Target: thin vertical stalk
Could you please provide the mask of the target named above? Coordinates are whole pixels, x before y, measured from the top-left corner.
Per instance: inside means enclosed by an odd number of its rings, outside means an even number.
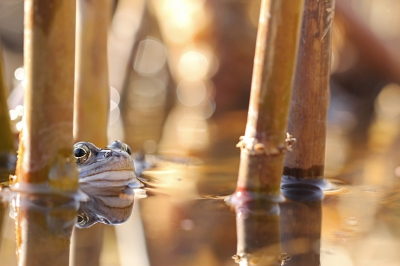
[[[119,0],[116,7],[111,24],[109,43],[109,61],[110,85],[116,89],[121,95],[127,82],[127,78],[132,67],[133,62],[132,58],[132,54],[136,51],[135,46],[137,46],[137,36],[141,30],[143,19],[143,15],[147,1],[143,0]],[[129,25],[129,31],[124,31],[124,35],[121,35],[121,29],[125,25]]]
[[[76,217],[77,203],[70,197],[77,191],[78,183],[78,176],[72,153],[73,88],[75,40],[75,2],[67,0],[25,0],[24,65],[26,73],[26,82],[24,112],[24,127],[21,133],[18,159],[16,173],[16,178],[13,182],[13,189],[21,193],[16,200],[17,214],[16,222],[17,234],[17,246],[19,258],[19,265],[68,265],[70,237]]]
[[[107,34],[110,22],[112,0],[77,0],[77,26],[75,88],[74,123],[74,141],[88,141],[93,143],[99,147],[105,147],[108,141],[107,132],[110,97],[109,92],[108,65],[107,56]],[[88,229],[74,229],[71,250],[71,265],[99,265],[102,246],[103,232],[103,225],[98,224]]]
[[[12,132],[11,130],[9,112],[7,103],[7,99],[8,91],[6,85],[4,63],[3,65],[2,48],[0,42],[0,137],[1,135],[0,142],[0,153],[15,153],[14,141]]]
[[[9,174],[13,174],[15,169],[15,160],[16,156],[14,144],[13,136],[10,125],[10,120],[8,107],[7,102],[7,97],[8,91],[6,87],[6,82],[5,77],[1,43],[0,44],[0,137],[0,183],[8,180]],[[3,219],[5,211],[5,206],[0,203],[0,247],[1,249],[2,232],[1,228],[2,228]],[[0,199],[1,202],[1,196]]]
[[[24,63],[26,78],[26,85],[24,105],[24,127],[21,134],[19,150],[19,157],[17,171],[17,176],[20,182],[35,183],[44,183],[48,181],[50,169],[58,159],[71,159],[73,141],[72,134],[74,66],[75,38],[75,5],[74,1],[60,0],[25,0]]]
[[[5,75],[4,70],[5,72],[3,61],[1,43],[0,45],[0,137],[0,182],[4,182],[8,180],[9,174],[13,174],[15,170],[16,152],[14,144],[14,138],[11,129],[9,112],[7,103],[7,99],[8,91],[6,85]]]
[[[77,26],[76,55],[75,89],[74,124],[74,137],[75,141],[89,141],[100,147],[104,147],[107,143],[107,131],[109,107],[109,85],[107,55],[107,34],[111,16],[111,0],[78,0]]]
[[[249,109],[245,135],[238,144],[241,149],[241,157],[237,189],[231,199],[231,203],[235,205],[237,217],[237,230],[238,240],[236,260],[240,265],[247,265],[251,263],[255,265],[277,265],[282,264],[284,259],[281,255],[279,220],[279,206],[273,202],[280,201],[280,181],[282,173],[285,152],[290,146],[291,139],[286,137],[287,118],[288,114],[295,68],[303,5],[304,0],[262,0],[257,38]]]
[[[295,149],[286,156],[284,167],[284,179],[292,177],[299,179],[304,179],[318,181],[323,181],[324,175],[325,146],[326,134],[326,123],[329,94],[329,84],[331,60],[331,37],[334,12],[334,0],[319,1],[309,0],[305,0],[305,5],[301,35],[296,73],[288,127],[288,131],[295,136],[297,140]]]
[[[145,2],[140,23],[135,35],[135,41],[132,47],[129,62],[126,69],[126,74],[121,94],[121,116],[124,127],[124,141],[134,150],[142,150],[146,141],[151,140],[158,142],[161,138],[162,127],[166,119],[166,115],[172,106],[172,98],[176,96],[171,95],[172,80],[170,70],[167,64],[163,64],[161,69],[154,73],[144,76],[140,74],[134,69],[134,65],[143,60],[143,56],[148,58],[150,52],[146,51],[149,40],[149,36],[160,40],[162,45],[163,39],[160,31],[159,24],[154,14],[152,14],[150,3]],[[137,88],[144,83],[154,84],[152,86],[161,92],[156,96],[143,95],[137,93]],[[155,63],[160,63],[163,57],[154,57]],[[161,82],[155,82],[155,80],[165,80]],[[168,79],[161,78],[167,75]]]
[[[294,71],[296,66],[297,52],[303,5],[303,0],[262,0],[255,56],[249,109],[245,135],[238,144],[241,149],[241,158],[237,188],[234,198],[244,197],[243,191],[279,197],[280,193],[279,189],[283,166],[284,154],[289,145],[285,141],[287,123]]]

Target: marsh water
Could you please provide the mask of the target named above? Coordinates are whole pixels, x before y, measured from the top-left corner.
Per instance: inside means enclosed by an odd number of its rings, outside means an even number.
[[[400,255],[397,251],[400,246],[399,211],[400,198],[398,193],[399,181],[391,156],[380,153],[372,153],[360,162],[362,157],[346,160],[353,163],[342,168],[341,175],[336,174],[335,189],[323,192],[310,187],[294,188],[288,187],[283,193],[287,200],[278,204],[265,202],[246,209],[235,209],[227,205],[224,199],[235,191],[240,152],[235,148],[233,138],[214,142],[214,148],[202,154],[183,159],[178,157],[163,157],[158,159],[152,168],[146,170],[143,174],[149,185],[144,191],[136,191],[132,214],[126,222],[116,226],[97,224],[87,230],[100,226],[104,227],[103,247],[100,258],[100,265],[239,265],[332,265],[399,265]],[[16,248],[14,220],[5,214],[3,223],[0,256],[2,265],[16,265]],[[331,154],[338,154],[340,149],[344,149],[334,134],[328,134],[327,160],[331,159],[335,164],[327,162],[327,174],[333,175],[338,167],[338,159]],[[328,144],[334,140],[339,150],[333,150]],[[230,118],[238,120],[239,114],[235,114]],[[7,206],[4,211],[14,213]],[[224,124],[220,120],[216,126]],[[232,134],[236,130],[230,127]],[[220,135],[225,130],[218,130]]]

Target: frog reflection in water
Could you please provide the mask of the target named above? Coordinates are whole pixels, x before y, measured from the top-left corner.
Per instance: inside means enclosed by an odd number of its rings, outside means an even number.
[[[74,154],[78,168],[80,189],[89,196],[89,200],[85,202],[81,202],[78,212],[78,220],[76,226],[80,228],[84,228],[89,227],[98,222],[109,224],[118,224],[127,220],[132,212],[134,197],[133,189],[142,187],[143,185],[137,178],[134,165],[129,146],[119,141],[114,141],[105,148],[101,149],[89,142],[79,142],[74,145]]]

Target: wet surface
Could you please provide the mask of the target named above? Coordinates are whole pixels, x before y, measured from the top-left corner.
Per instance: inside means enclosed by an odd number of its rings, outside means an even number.
[[[81,204],[80,211],[91,208],[102,221],[110,224],[123,222],[128,219],[125,224],[110,228],[115,229],[117,233],[114,249],[123,250],[130,246],[141,246],[140,257],[153,265],[238,265],[318,265],[389,265],[396,265],[400,259],[397,250],[400,245],[399,212],[400,197],[395,185],[392,189],[382,186],[336,184],[338,189],[323,193],[318,187],[308,184],[285,184],[282,188],[282,193],[286,200],[279,204],[270,204],[255,202],[235,208],[228,206],[224,200],[227,195],[233,193],[237,176],[238,158],[234,156],[201,164],[190,164],[178,163],[165,160],[157,160],[153,167],[144,171],[141,178],[147,183],[146,193],[137,191],[135,198],[132,190],[111,195],[112,190],[105,188],[98,188],[88,202]],[[6,214],[3,225],[3,235],[0,254],[11,259],[9,266],[13,264],[14,251],[10,246],[14,244],[12,224],[15,222]],[[142,238],[137,234],[122,245],[121,234],[136,230],[139,222]],[[108,265],[122,265],[116,262],[125,260],[121,257],[117,258],[104,249],[104,256],[111,256]],[[121,210],[119,203],[113,206],[117,199],[125,201],[127,209],[124,217],[120,216]],[[49,225],[56,228],[57,224],[49,221]]]
[[[186,199],[198,191],[177,192],[173,195],[155,196],[141,201],[142,213],[151,265],[162,265],[167,258],[173,265],[199,265],[207,259],[207,265],[234,265],[233,255],[238,262],[245,254],[256,254],[253,263],[262,259],[266,261],[279,260],[284,253],[288,259],[285,265],[344,265],[396,265],[399,259],[394,247],[399,246],[397,200],[397,192],[387,189],[365,186],[353,186],[341,185],[339,190],[323,193],[317,188],[308,186],[287,189],[283,193],[286,197],[286,201],[268,210],[238,210],[234,211],[228,208],[220,198],[204,198],[207,194],[199,195],[198,200]],[[209,187],[211,191],[215,190],[220,180],[213,182],[206,176],[198,176],[198,180],[206,179],[210,182],[202,188],[203,192]],[[226,181],[221,188],[221,192],[230,180],[235,183],[236,175],[220,175]],[[178,184],[176,177],[170,176],[170,184]],[[280,264],[253,264],[257,265],[282,265]],[[155,218],[162,209],[162,214]],[[186,192],[190,195],[180,194]],[[168,180],[167,175],[164,180]]]

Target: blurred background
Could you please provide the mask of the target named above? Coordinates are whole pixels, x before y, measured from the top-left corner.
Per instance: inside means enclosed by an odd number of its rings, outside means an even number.
[[[149,255],[151,265],[236,265],[230,257],[235,254],[235,216],[222,202],[209,199],[187,201],[195,197],[213,195],[227,195],[234,192],[239,160],[239,151],[235,146],[245,129],[258,20],[260,0],[116,0],[113,6],[112,22],[109,28],[108,50],[110,86],[109,140],[121,139],[136,151],[172,158],[198,157],[205,163],[201,166],[163,166],[170,170],[149,173],[173,198],[169,196],[150,197],[142,201],[136,214],[143,219],[136,226]],[[331,99],[328,117],[328,128],[325,172],[327,177],[340,180],[347,184],[391,190],[397,190],[400,176],[400,145],[399,141],[400,95],[400,2],[396,0],[336,0],[337,4],[333,31]],[[8,103],[14,133],[17,135],[22,126],[24,78],[23,61],[23,0],[0,0],[0,33],[9,91]],[[348,216],[349,210],[339,212],[341,199],[327,202],[325,214],[329,215],[331,222],[323,225],[323,237],[334,242],[348,236],[350,230],[341,228],[340,218],[355,223]],[[108,227],[101,260],[103,265],[124,265],[123,245],[116,245],[122,238],[121,229],[115,231]],[[357,231],[367,232],[372,229],[377,209],[362,217],[367,225]],[[14,238],[10,237],[8,252],[3,246],[0,254],[10,252]],[[390,205],[383,205],[384,213],[393,211]],[[356,255],[352,255],[352,260],[357,261]],[[359,195],[354,199],[364,199]],[[201,214],[205,208],[207,215]]]

